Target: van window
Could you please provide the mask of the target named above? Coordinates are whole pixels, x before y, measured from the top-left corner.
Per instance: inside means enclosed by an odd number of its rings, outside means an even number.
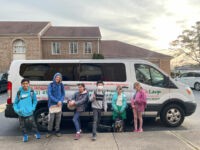
[[[3,80],[3,74],[0,74],[0,80]]]
[[[33,81],[50,81],[52,80],[55,73],[60,72],[63,76],[63,81],[96,81],[101,80],[105,81],[122,82],[126,81],[126,72],[125,65],[121,63],[84,63],[80,64],[76,63],[39,63],[35,64],[22,64],[20,68],[20,74],[23,78],[27,78]]]
[[[179,77],[195,77],[195,73],[191,72],[187,72],[189,73],[184,73]]]
[[[194,73],[190,72],[191,73],[188,73],[187,77],[194,77]]]
[[[180,77],[188,77],[188,73],[182,73],[184,74],[180,75]]]
[[[59,72],[61,73],[63,77],[63,81],[74,81],[78,80],[78,68],[78,64],[72,63],[73,64],[55,63],[50,63],[46,64],[40,63],[41,64],[37,63],[39,64],[22,64],[20,68],[20,74],[23,78],[27,78],[33,81],[52,81],[55,73]]]
[[[161,87],[166,87],[167,85],[165,78],[165,76],[159,71],[153,67],[148,65],[140,64],[135,64],[135,68],[136,76],[137,81],[142,83],[154,86]]]
[[[195,77],[200,77],[200,73],[195,73]]]
[[[119,82],[123,82],[126,81],[126,72],[125,65],[121,63],[86,63],[84,64],[80,64],[80,80],[83,81],[96,81],[100,80],[105,81]]]
[[[0,74],[0,80],[7,80],[8,76],[8,73],[2,73],[4,74]]]

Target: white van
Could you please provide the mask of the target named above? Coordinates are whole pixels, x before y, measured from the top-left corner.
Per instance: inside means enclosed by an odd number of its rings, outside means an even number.
[[[79,83],[84,83],[88,91],[93,91],[96,87],[96,81],[100,80],[104,81],[105,85],[104,89],[105,89],[106,98],[108,102],[108,112],[102,114],[103,118],[111,119],[112,112],[111,103],[112,94],[116,89],[116,85],[121,85],[127,97],[128,102],[127,113],[127,121],[132,122],[132,110],[130,106],[130,99],[134,92],[133,87],[134,82],[140,82],[142,86],[147,92],[147,107],[144,113],[144,117],[160,117],[164,124],[168,126],[175,127],[181,125],[184,120],[185,116],[188,116],[195,112],[196,106],[195,98],[192,91],[189,87],[178,82],[172,79],[155,65],[147,61],[131,59],[108,59],[96,60],[91,60],[19,60],[13,61],[10,67],[8,79],[8,95],[7,106],[5,112],[5,117],[17,117],[13,110],[12,105],[20,84],[21,79],[26,78],[30,79],[31,87],[36,91],[38,102],[35,114],[36,122],[40,130],[45,130],[47,125],[47,117],[48,113],[47,104],[47,86],[52,81],[54,73],[60,72],[63,76],[63,81],[66,92],[66,99],[69,98],[78,90],[77,85]],[[63,116],[69,118],[73,116],[73,111],[68,110],[66,104],[63,105]],[[82,115],[84,119],[91,119],[92,117],[91,109],[89,106]]]
[[[188,71],[181,74],[181,75],[174,79],[188,85],[189,86],[192,88],[193,88],[198,91],[200,90],[200,71]]]

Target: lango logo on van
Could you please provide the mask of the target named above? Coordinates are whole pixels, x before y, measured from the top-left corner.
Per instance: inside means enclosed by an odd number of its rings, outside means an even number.
[[[148,94],[158,95],[161,94],[161,91],[159,90],[150,90],[149,89]]]

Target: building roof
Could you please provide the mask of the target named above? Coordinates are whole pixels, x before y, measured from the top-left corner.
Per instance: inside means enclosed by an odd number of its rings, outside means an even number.
[[[0,35],[36,35],[42,31],[50,22],[39,22],[23,21],[0,21]]]
[[[42,37],[45,38],[101,38],[101,35],[99,27],[67,27],[63,26],[65,27],[59,26],[53,26],[51,27],[44,33]]]
[[[104,56],[106,58],[132,58],[149,59],[156,59],[160,58],[167,59],[171,59],[172,57],[168,55],[166,55],[152,51],[142,48],[132,45],[123,42],[112,40],[102,40],[101,43],[100,51]]]

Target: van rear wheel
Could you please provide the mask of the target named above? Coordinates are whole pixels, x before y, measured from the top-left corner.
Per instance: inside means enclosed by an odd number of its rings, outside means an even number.
[[[165,125],[169,127],[176,127],[180,126],[183,122],[185,117],[185,114],[183,108],[176,104],[171,104],[169,105],[168,105],[165,107],[161,113],[160,118],[161,116],[161,120],[164,124]]]
[[[38,130],[43,131],[47,131],[48,121],[48,108],[41,108],[37,110],[36,109],[35,115],[35,119],[38,129]]]

